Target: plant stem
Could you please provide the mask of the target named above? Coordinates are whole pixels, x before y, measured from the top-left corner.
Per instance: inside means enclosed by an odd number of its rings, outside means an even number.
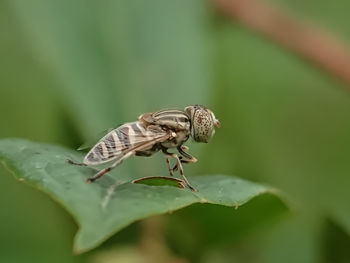
[[[243,24],[268,37],[298,54],[304,58],[312,62],[327,72],[341,79],[350,89],[350,53],[348,48],[340,40],[333,36],[314,27],[303,24],[289,16],[282,10],[263,1],[253,0],[212,0],[218,9],[229,16],[238,20]]]

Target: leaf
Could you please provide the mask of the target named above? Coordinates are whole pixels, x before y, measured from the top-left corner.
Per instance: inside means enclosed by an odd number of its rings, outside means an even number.
[[[195,203],[207,203],[238,207],[254,197],[267,192],[275,192],[272,188],[262,185],[242,180],[232,176],[218,175],[189,177],[189,181],[196,188],[197,192],[172,186],[153,186],[141,184],[131,184],[131,179],[137,179],[130,176],[117,176],[107,175],[92,184],[86,184],[85,179],[95,173],[95,170],[89,167],[81,167],[69,165],[66,161],[66,157],[76,160],[82,159],[82,154],[60,147],[36,143],[20,139],[5,139],[0,141],[0,161],[13,173],[15,177],[47,193],[55,200],[64,206],[72,215],[80,226],[75,242],[75,251],[80,253],[93,248],[124,227],[138,220],[154,215],[170,212]],[[113,172],[118,174],[118,168]]]
[[[177,187],[181,188],[185,188],[185,182],[181,179],[180,179],[173,177],[156,176],[153,176],[149,177],[145,177],[131,181],[134,183],[138,183],[148,185],[161,186],[168,185]]]

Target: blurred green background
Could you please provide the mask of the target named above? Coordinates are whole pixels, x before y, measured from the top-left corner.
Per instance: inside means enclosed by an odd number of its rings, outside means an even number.
[[[234,174],[243,178],[269,184],[286,192],[288,209],[274,196],[262,196],[237,209],[196,205],[174,213],[131,225],[91,252],[81,255],[72,255],[72,243],[77,227],[72,218],[46,195],[14,180],[4,168],[0,167],[0,262],[190,262],[350,262],[350,113],[349,88],[290,51],[220,14],[209,1],[191,0],[171,1],[165,0],[134,1],[0,0],[0,137],[19,137],[76,148],[87,139],[103,130],[136,119],[139,114],[161,108],[181,108],[190,104],[204,104],[213,110],[222,123],[213,140],[207,145],[189,144],[192,153],[199,159],[198,163],[185,168],[187,174]],[[313,23],[338,35],[350,49],[348,9],[350,2],[345,0],[329,1],[270,0],[270,4],[281,7],[296,18]],[[142,158],[128,160],[122,167],[138,174],[167,171],[159,156],[150,159]]]

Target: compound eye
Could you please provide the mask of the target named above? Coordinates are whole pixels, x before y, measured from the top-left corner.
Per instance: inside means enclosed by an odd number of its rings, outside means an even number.
[[[210,113],[204,109],[200,109],[195,111],[193,119],[193,129],[194,135],[193,137],[195,141],[200,142],[205,142],[207,143],[211,137],[212,137],[214,128],[213,125],[213,121],[212,117]]]

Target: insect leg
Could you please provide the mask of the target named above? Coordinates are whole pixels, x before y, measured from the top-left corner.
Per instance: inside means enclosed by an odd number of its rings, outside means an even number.
[[[180,174],[184,180],[186,184],[192,191],[196,191],[190,184],[184,174],[183,169],[181,162],[181,161],[178,156],[178,155],[174,153],[174,154],[171,155],[177,160],[177,164],[179,171]]]
[[[183,159],[182,156],[179,156],[179,158],[182,164],[183,163],[192,163],[197,162],[197,159],[196,158],[190,159]],[[178,166],[176,163],[175,166],[172,168],[173,172],[174,172],[178,170]]]
[[[77,163],[71,160],[72,159],[67,159],[67,163],[74,165],[86,167],[88,167],[93,170],[96,171],[98,171],[98,169],[92,167],[84,163]]]
[[[75,162],[68,158],[67,161],[69,164],[80,166],[89,166],[87,164],[83,163],[79,163]]]
[[[173,176],[173,169],[171,169],[170,164],[169,158],[166,158],[166,162],[169,170],[170,176]]]
[[[173,153],[169,153],[166,148],[163,148],[162,151],[165,155],[171,156],[176,159],[177,162],[176,167],[177,167],[176,170],[179,169],[179,172],[187,186],[193,191],[195,191],[195,190],[190,184],[184,174],[183,169],[180,158],[179,158],[177,154]]]
[[[173,169],[171,169],[170,164],[169,158],[167,157],[166,158],[166,162],[169,170],[170,176],[173,176]],[[169,153],[166,148],[162,148],[162,151],[166,156],[172,156],[172,153]]]
[[[188,150],[188,147],[186,146],[181,146],[177,147],[177,148],[180,154],[184,157],[188,159],[188,162],[183,161],[185,162],[182,163],[194,162],[197,162],[197,159],[191,155],[186,152],[184,152]]]
[[[111,165],[111,166],[101,170],[96,174],[94,176],[87,179],[86,182],[89,183],[93,182],[104,175],[109,172],[120,164],[121,164],[123,160],[129,157],[135,153],[133,152],[129,152],[121,158],[119,159]]]
[[[183,151],[188,152],[189,148],[188,146],[182,145],[180,146]]]
[[[181,163],[194,163],[198,161],[196,158],[186,152],[190,149],[186,146],[182,145],[177,148],[179,152],[182,156],[179,156]],[[173,167],[173,171],[176,171],[178,169],[178,165],[177,164]],[[181,157],[184,157],[188,159],[184,159]]]
[[[112,166],[107,168],[106,168],[100,171],[92,177],[86,179],[86,182],[89,183],[93,182],[107,173],[112,170],[113,167]],[[113,165],[114,167],[118,164],[118,162],[114,163],[117,164],[114,166],[114,164]]]

